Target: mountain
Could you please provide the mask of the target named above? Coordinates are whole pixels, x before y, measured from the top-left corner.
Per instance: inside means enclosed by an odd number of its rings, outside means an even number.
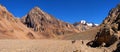
[[[86,22],[88,21],[82,20],[79,22],[77,22],[73,24],[75,27],[81,31],[85,31],[92,28],[93,27],[97,27],[98,25],[99,24],[91,23]]]
[[[94,47],[98,47],[104,44],[106,44],[103,46],[108,47],[110,47],[112,45],[117,41],[119,41],[120,35],[120,4],[118,4],[115,8],[111,9],[108,15],[100,26],[100,29],[95,38],[92,42],[94,43],[90,46]],[[116,46],[118,46],[117,44]]]
[[[0,5],[0,17],[1,15],[0,20],[0,33],[5,35],[0,35],[0,38],[6,39],[10,38],[11,39],[36,39],[51,38],[58,38],[62,37],[67,36],[81,32],[86,27],[76,27],[80,25],[77,24],[76,26],[72,24],[67,23],[57,19],[51,15],[46,13],[47,12],[42,11],[39,7],[35,7],[26,15],[20,19],[17,18],[12,15],[4,6]],[[82,21],[81,20],[81,24],[84,25],[86,24],[82,24]]]
[[[51,15],[43,11],[38,7],[34,7],[29,13],[20,19],[13,16],[4,6],[0,5],[0,39],[48,39],[48,38],[57,39],[62,39],[62,40],[63,42],[58,42],[58,41],[62,41],[60,40],[58,40],[56,43],[56,40],[51,40],[54,41],[52,44],[50,43],[50,45],[54,45],[53,43],[55,43],[58,48],[58,43],[63,43],[62,47],[63,47],[66,49],[66,47],[64,47],[64,43],[65,41],[65,45],[68,44],[72,45],[71,47],[73,50],[73,45],[77,46],[78,45],[84,45],[86,47],[81,46],[81,47],[78,46],[77,49],[78,47],[79,49],[80,47],[80,52],[82,47],[83,48],[100,47],[109,47],[107,48],[96,48],[96,51],[100,50],[100,49],[105,52],[109,52],[111,51],[115,52],[120,52],[120,4],[118,4],[115,8],[111,9],[108,15],[102,23],[102,24],[99,25],[94,23],[88,23],[87,21],[83,20],[82,20],[79,22],[72,24],[67,23],[57,19]],[[74,49],[76,50],[72,52],[78,52],[78,50]],[[9,45],[13,45],[14,44],[10,44],[6,43]],[[17,40],[16,44],[17,43],[20,42]],[[42,42],[46,41],[44,40],[40,41]],[[31,45],[29,41],[27,43]],[[26,44],[28,48],[30,46]],[[35,41],[37,40],[33,41],[31,42],[37,42]],[[32,50],[33,48],[33,43],[32,45]],[[43,42],[42,46],[43,45],[45,47]],[[46,43],[46,42],[48,43],[48,41],[44,42]],[[36,47],[34,47],[35,49],[36,51]],[[107,50],[111,50],[109,51],[105,51]],[[25,42],[26,41],[22,42],[23,43]],[[37,43],[38,45],[40,44],[38,43]],[[89,46],[86,46],[87,44]],[[94,48],[90,49],[93,50],[93,49]],[[14,50],[13,48],[12,52]],[[5,41],[6,42],[9,40]],[[5,45],[7,48],[6,44]],[[36,43],[35,45],[37,46]],[[90,46],[92,47],[87,47]],[[3,42],[2,44],[4,44]],[[39,51],[38,49],[37,51]],[[52,47],[53,49],[53,46]],[[85,50],[86,52],[86,49]]]
[[[21,21],[13,16],[4,6],[0,5],[0,38],[3,39],[30,39],[39,37],[37,36],[36,35],[36,34],[25,26],[25,25],[21,23]]]
[[[29,29],[31,29],[35,32],[39,34],[37,35],[42,35],[47,38],[53,38],[67,34],[75,33],[80,32],[80,31],[76,29],[73,25],[62,21],[55,18],[51,15],[46,13],[43,11],[38,7],[34,7],[28,14],[21,19],[22,23],[26,25]]]
[[[91,28],[95,26],[98,26],[93,23],[89,23],[83,20],[79,22],[74,24],[70,24],[57,19],[51,15],[46,13],[47,12],[42,11],[39,7],[35,7],[26,15],[20,19],[19,19],[15,17],[8,11],[7,10],[4,6],[0,5],[0,17],[1,15],[0,20],[0,33],[5,35],[0,35],[0,38],[4,38],[17,39],[35,39],[50,38],[58,38],[71,35],[78,33],[79,33],[86,30]]]

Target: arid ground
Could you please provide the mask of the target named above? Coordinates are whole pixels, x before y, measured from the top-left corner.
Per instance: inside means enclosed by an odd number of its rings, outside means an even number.
[[[109,52],[111,51],[107,48],[101,48],[103,47],[99,48],[101,47],[97,48],[91,48],[87,46],[86,47],[86,42],[88,42],[88,40],[83,40],[85,41],[79,40],[75,40],[77,41],[71,40],[48,40],[44,39],[46,40],[0,40],[0,52]]]

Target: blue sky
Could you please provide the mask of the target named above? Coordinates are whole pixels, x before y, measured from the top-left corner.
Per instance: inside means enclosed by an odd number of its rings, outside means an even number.
[[[62,20],[63,21],[71,23],[78,22],[81,20],[85,20],[89,22],[92,22],[100,24],[105,18],[108,14],[109,10],[113,8],[119,3],[120,3],[120,0],[0,0],[0,4],[4,5],[14,16],[19,17],[25,16],[33,7],[37,6],[39,7],[44,11],[52,15],[58,19]]]

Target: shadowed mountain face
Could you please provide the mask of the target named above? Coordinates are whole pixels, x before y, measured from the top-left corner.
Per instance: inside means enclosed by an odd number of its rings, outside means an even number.
[[[42,34],[42,35],[50,38],[55,37],[59,35],[63,35],[73,33],[79,32],[74,26],[68,23],[66,23],[62,21],[58,20],[52,16],[42,11],[40,8],[36,7],[32,9],[26,16],[21,19],[21,20],[28,28],[32,28],[33,30],[34,31],[38,33],[38,34]]]

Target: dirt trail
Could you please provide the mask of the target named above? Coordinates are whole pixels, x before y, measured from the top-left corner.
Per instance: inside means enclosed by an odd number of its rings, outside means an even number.
[[[78,40],[74,41],[70,40],[0,40],[0,52],[105,52],[103,51],[111,52],[107,49],[106,51],[106,48],[100,48],[102,49],[98,48],[94,48],[88,47],[85,45],[87,41],[88,40],[84,40],[82,43],[82,40]]]

